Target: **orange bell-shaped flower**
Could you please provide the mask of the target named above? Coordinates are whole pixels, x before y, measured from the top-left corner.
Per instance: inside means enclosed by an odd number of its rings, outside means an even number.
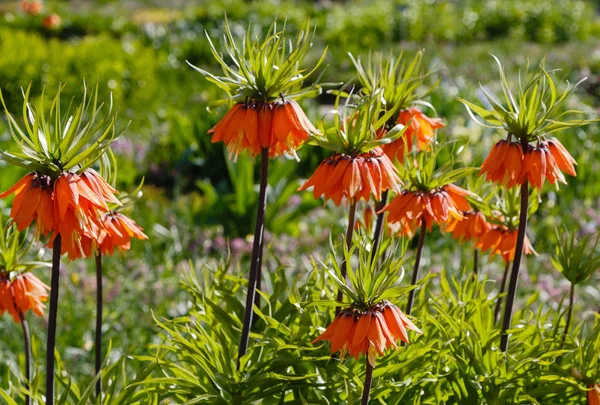
[[[368,200],[372,194],[377,201],[381,198],[381,192],[390,189],[398,191],[400,181],[397,170],[389,159],[378,147],[368,152],[354,156],[335,154],[321,163],[314,173],[298,190],[305,190],[312,186],[314,198],[319,198],[323,195],[326,200],[331,199],[336,205],[340,205],[343,198],[348,199],[352,198]]]
[[[416,107],[410,107],[399,112],[398,119],[398,123],[404,125],[409,125],[401,137],[395,141],[388,144],[383,145],[382,150],[392,159],[396,158],[399,162],[403,161],[406,154],[411,151],[415,142],[419,150],[426,150],[429,144],[434,137],[436,129],[444,127],[443,122],[438,118],[431,118],[426,115]]]
[[[29,173],[22,178],[8,190],[0,194],[0,198],[5,198],[10,195],[15,194],[12,206],[10,216],[17,225],[18,230],[22,231],[28,227],[35,221],[37,235],[41,234],[46,235],[52,231],[54,223],[54,201],[51,181],[48,176],[37,173]]]
[[[340,350],[343,357],[347,352],[356,359],[362,354],[367,355],[370,363],[374,366],[376,354],[383,355],[385,351],[391,347],[398,349],[397,341],[409,342],[407,330],[412,330],[418,333],[422,333],[398,307],[385,300],[365,311],[349,308],[342,310],[323,334],[313,341],[313,344],[323,340],[330,341],[332,354]]]
[[[8,312],[13,318],[16,323],[20,322],[20,316],[19,311],[23,314],[30,310],[39,316],[43,316],[43,311],[45,307],[43,303],[47,301],[49,288],[34,275],[31,273],[26,273],[22,275],[17,275],[12,282],[6,276],[0,275],[0,317],[4,312]]]
[[[208,133],[213,135],[212,142],[224,142],[231,158],[235,158],[244,151],[254,157],[258,155],[263,148],[268,148],[270,157],[280,156],[286,153],[292,154],[308,139],[309,134],[318,132],[295,100],[287,100],[269,103],[256,102],[235,104],[227,113]]]
[[[412,234],[418,227],[422,220],[424,220],[428,230],[431,230],[434,223],[443,228],[453,219],[462,220],[463,218],[462,212],[471,209],[465,197],[466,195],[470,195],[470,192],[452,184],[448,184],[438,189],[428,192],[404,190],[398,195],[387,205],[381,211],[389,211],[388,222],[393,225],[400,226],[399,231],[402,234]]]
[[[132,238],[143,240],[147,240],[149,238],[143,233],[143,229],[131,219],[120,213],[109,212],[103,215],[102,222],[103,227],[98,238],[99,250],[103,255],[113,255],[115,248],[121,252],[129,250],[131,245],[130,243]]]

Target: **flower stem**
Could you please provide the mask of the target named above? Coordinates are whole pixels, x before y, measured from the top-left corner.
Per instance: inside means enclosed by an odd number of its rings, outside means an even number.
[[[374,232],[372,248],[372,261],[377,255],[381,239],[385,216],[385,212],[381,212],[377,214],[377,219],[375,228]],[[381,195],[381,200],[376,205],[376,212],[381,211],[385,206],[387,202],[388,196],[388,190],[384,190]]]
[[[352,198],[349,210],[349,214],[348,227],[346,233],[346,246],[347,250],[350,250],[352,246],[353,233],[354,229],[356,208],[356,199]],[[347,264],[345,259],[341,266],[341,271],[344,282],[346,280],[347,270]],[[340,287],[337,294],[337,301],[341,303],[343,299],[343,293]],[[335,313],[336,315],[341,311],[341,307],[337,305]]]
[[[497,299],[497,300],[494,312],[494,324],[497,322],[502,302],[503,298],[501,295],[503,294],[506,288],[506,283],[510,266],[510,262],[507,262],[504,271],[501,283],[501,288],[498,294]]]
[[[426,224],[425,219],[422,218],[416,255],[415,263],[412,276],[411,285],[416,285],[417,283],[420,263],[426,232]],[[413,307],[415,291],[414,289],[409,292],[408,301],[406,309],[406,315],[410,315]]]
[[[508,346],[509,336],[507,332],[511,325],[512,316],[514,301],[516,294],[518,280],[521,261],[523,254],[527,224],[529,197],[529,187],[528,182],[526,179],[521,186],[520,213],[519,223],[516,247],[510,279],[506,302],[502,327],[500,348],[503,352],[507,352]]]
[[[54,240],[53,245],[52,271],[51,278],[50,303],[48,323],[48,331],[46,353],[46,405],[54,405],[54,373],[55,357],[54,355],[56,343],[56,335],[57,315],[59,291],[60,263],[62,248],[61,236],[59,233]]]
[[[575,284],[571,282],[570,286],[569,305],[567,313],[566,323],[565,328],[563,334],[562,343],[561,347],[565,343],[572,317],[573,306],[574,302],[574,298]]]
[[[102,331],[103,309],[103,294],[102,271],[102,255],[98,252],[95,259],[96,269],[96,280],[97,284],[96,299],[96,320],[95,343],[95,369],[96,375],[101,374],[102,360]],[[102,379],[101,375],[96,384],[96,396],[100,398],[102,390]]]
[[[237,367],[239,370],[241,357],[245,355],[248,348],[250,327],[252,323],[253,313],[253,305],[255,300],[257,281],[260,276],[262,257],[263,242],[266,207],[266,192],[267,186],[269,158],[268,153],[268,148],[263,148],[261,152],[261,161],[260,182],[258,206],[255,227],[253,245],[247,291],[246,303],[242,330],[238,354]]]
[[[369,361],[368,356],[365,356],[366,364],[365,380],[364,385],[362,397],[361,405],[367,405],[369,401],[370,392],[372,384],[372,376],[373,368]]]
[[[473,265],[473,270],[475,275],[478,275],[478,271],[479,255],[479,250],[476,248],[474,248]]]
[[[29,385],[31,378],[31,354],[30,333],[28,323],[22,311],[17,308],[19,316],[23,331],[23,336],[25,356],[25,388],[29,391]],[[30,399],[29,395],[25,395],[25,405],[30,405]]]
[[[262,276],[260,270],[257,275],[257,277],[255,291],[260,291],[262,288]],[[258,308],[260,309],[260,295],[257,293],[255,293],[254,300],[254,305]],[[261,254],[258,261],[258,268],[262,268],[262,254]],[[254,325],[258,318],[254,317],[253,318],[252,326],[255,326]]]

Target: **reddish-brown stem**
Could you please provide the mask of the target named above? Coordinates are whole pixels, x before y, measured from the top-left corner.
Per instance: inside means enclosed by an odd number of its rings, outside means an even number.
[[[102,330],[103,308],[103,295],[102,272],[102,257],[100,253],[98,253],[95,260],[96,268],[96,280],[97,284],[96,299],[96,320],[95,343],[95,369],[96,375],[101,374],[102,369]],[[100,376],[96,384],[96,396],[100,398],[102,390],[102,376]]]
[[[255,300],[257,281],[260,276],[262,258],[264,227],[266,208],[266,196],[268,173],[268,165],[269,161],[268,148],[263,148],[261,152],[261,162],[260,181],[259,196],[256,220],[250,270],[248,282],[246,302],[243,324],[238,354],[237,367],[239,370],[241,357],[246,353],[249,341],[249,334],[253,316],[253,305]]]
[[[504,292],[506,288],[506,283],[510,266],[510,262],[507,262],[504,271],[501,283],[501,287],[497,297],[497,300],[494,312],[494,324],[497,322],[501,306],[503,299],[502,295]]]
[[[372,261],[377,255],[382,236],[383,227],[385,219],[385,212],[381,212],[377,214],[377,219],[375,228],[374,233],[372,247]],[[381,211],[385,206],[387,202],[388,196],[388,190],[383,191],[381,196],[381,200],[375,204],[376,208],[376,212]]]
[[[576,284],[572,283],[570,285],[569,304],[564,332],[563,333],[562,343],[561,347],[565,343],[568,333],[572,317],[573,308],[574,302],[574,295],[575,285]]]
[[[46,405],[54,405],[54,371],[55,359],[54,354],[56,343],[57,311],[58,307],[59,287],[61,250],[62,250],[61,236],[59,233],[55,238],[53,244],[53,255],[52,264],[51,283],[49,312],[48,325],[48,331],[46,353]]]
[[[411,285],[416,285],[418,280],[418,275],[423,246],[427,229],[425,220],[426,219],[422,218],[417,249],[416,253],[415,262],[412,275]],[[412,311],[414,300],[415,291],[413,288],[409,293],[407,305],[406,310],[406,315],[410,315]]]
[[[365,356],[366,359],[365,364],[366,364],[365,377],[363,392],[362,396],[361,405],[367,405],[369,401],[371,386],[372,388],[372,378],[373,368],[370,363],[368,356]]]
[[[354,229],[356,208],[356,201],[353,197],[351,200],[349,211],[348,227],[346,233],[346,248],[349,252],[352,246],[352,241]],[[347,272],[347,264],[345,258],[341,265],[341,271],[342,279],[345,283]],[[341,303],[343,299],[343,293],[340,287],[337,294],[337,301]],[[337,305],[335,313],[336,315],[341,311],[341,307]]]
[[[17,307],[19,318],[22,326],[23,332],[23,336],[25,356],[25,383],[24,385],[27,390],[29,390],[29,385],[31,378],[31,354],[30,333],[27,321],[22,311]],[[30,405],[30,399],[29,395],[25,395],[25,405]]]
[[[500,349],[505,353],[508,348],[509,336],[507,331],[511,326],[513,308],[517,287],[521,261],[522,260],[527,224],[529,197],[529,188],[528,181],[525,180],[521,187],[520,215],[515,255],[511,272],[510,281],[506,299],[501,335]]]

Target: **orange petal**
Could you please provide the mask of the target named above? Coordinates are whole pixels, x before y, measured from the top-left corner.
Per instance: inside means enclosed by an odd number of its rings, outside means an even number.
[[[362,315],[358,320],[352,341],[351,342],[351,346],[355,347],[359,347],[367,337],[368,332],[370,327],[371,317],[369,316]]]
[[[5,198],[10,195],[14,193],[18,193],[20,191],[29,184],[30,186],[32,182],[32,181],[36,174],[32,173],[28,173],[7,190],[4,192],[0,193],[0,198]]]

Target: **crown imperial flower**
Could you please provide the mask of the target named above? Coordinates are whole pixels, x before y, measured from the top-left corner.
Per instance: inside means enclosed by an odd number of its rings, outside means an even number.
[[[249,27],[241,48],[236,44],[228,22],[226,21],[225,47],[228,55],[233,61],[233,65],[229,66],[221,53],[219,53],[207,33],[212,53],[223,69],[223,76],[216,76],[187,62],[193,68],[226,92],[229,97],[227,101],[235,103],[222,119],[208,133],[213,135],[212,142],[224,142],[231,158],[236,159],[240,153],[246,152],[255,158],[263,148],[268,149],[269,156],[274,157],[287,153],[295,156],[295,150],[301,146],[316,129],[309,120],[295,99],[304,96],[318,94],[321,88],[317,86],[306,89],[299,89],[301,83],[317,69],[324,60],[325,52],[312,70],[308,72],[299,67],[312,45],[312,35],[309,21],[301,30],[295,43],[286,41],[285,30],[278,30],[276,23],[271,26],[265,39],[251,40]]]
[[[435,130],[445,126],[439,118],[431,118],[425,115],[422,111],[415,107],[410,107],[399,112],[398,119],[398,123],[406,126],[407,128],[402,137],[395,141],[383,146],[383,150],[391,159],[395,158],[401,163],[404,159],[405,155],[413,149],[413,144],[416,142],[418,150],[426,150],[433,139],[435,135]]]
[[[43,311],[45,307],[43,303],[47,301],[49,288],[34,275],[29,273],[18,275],[11,281],[6,273],[0,273],[0,316],[7,312],[12,316],[15,322],[20,323],[20,316],[19,312],[23,314],[30,310],[39,316],[43,316]]]
[[[407,330],[412,330],[418,333],[422,333],[398,307],[386,300],[384,300],[365,311],[361,311],[352,307],[342,310],[324,332],[312,342],[314,344],[323,340],[330,341],[332,354],[340,350],[343,357],[347,352],[356,359],[362,354],[368,356],[370,364],[374,367],[376,355],[383,355],[385,351],[390,348],[398,349],[397,341],[409,342]]]
[[[213,135],[212,143],[223,141],[227,147],[230,158],[236,158],[241,152],[246,151],[255,158],[260,152],[262,148],[268,148],[270,157],[280,156],[285,153],[294,154],[296,149],[308,139],[310,133],[318,132],[295,100],[287,100],[283,102],[264,103],[260,102],[235,104],[216,126],[207,132]]]
[[[316,199],[324,196],[325,200],[331,199],[339,207],[343,198],[369,201],[371,195],[378,200],[381,196],[381,192],[391,188],[398,193],[400,180],[397,170],[387,156],[382,152],[379,147],[368,152],[354,156],[350,156],[342,154],[336,154],[324,160],[309,179],[298,189],[301,191],[313,186],[313,194]]]
[[[389,212],[388,220],[390,224],[398,223],[401,234],[412,234],[419,225],[424,220],[428,230],[431,230],[434,223],[443,228],[453,219],[458,220],[463,219],[462,211],[468,211],[470,207],[465,197],[472,193],[452,184],[448,184],[436,189],[428,192],[404,190],[389,203],[383,210]]]
[[[474,240],[476,241],[489,231],[492,225],[486,220],[485,215],[481,212],[467,211],[462,213],[463,218],[452,217],[446,226],[446,231],[452,233],[453,238],[468,241]]]
[[[485,233],[479,240],[476,246],[483,251],[490,251],[490,256],[501,255],[505,263],[509,263],[514,259],[516,248],[517,236],[518,232],[517,229],[511,229],[504,225],[497,226],[494,226]],[[527,255],[532,254],[537,255],[528,237],[525,234],[523,253]]]
[[[148,237],[143,233],[143,229],[131,219],[123,214],[118,212],[108,212],[102,216],[102,228],[98,237],[97,241],[99,245],[99,251],[105,255],[113,255],[115,250],[122,252],[129,250],[131,245],[131,239],[134,238],[147,241]]]

